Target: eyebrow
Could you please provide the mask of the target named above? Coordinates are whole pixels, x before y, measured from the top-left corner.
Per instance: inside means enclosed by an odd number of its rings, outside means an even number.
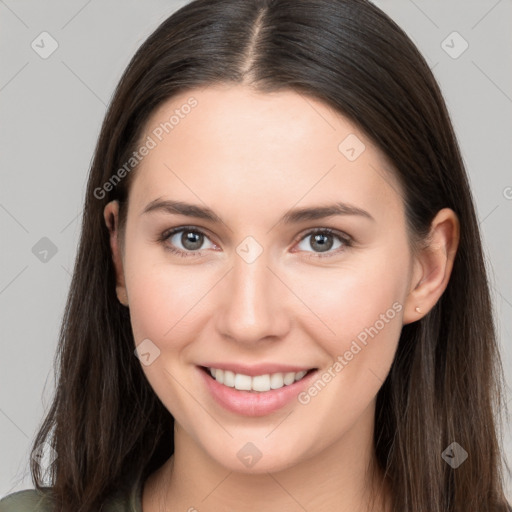
[[[343,215],[361,216],[375,222],[374,217],[368,212],[358,207],[341,202],[331,204],[322,206],[298,208],[290,210],[282,216],[279,222],[283,222],[286,224],[294,224],[308,221],[321,219],[332,216],[345,216]],[[141,215],[151,212],[158,211],[203,219],[215,223],[224,223],[220,217],[210,208],[184,202],[171,200],[155,199],[146,206]]]

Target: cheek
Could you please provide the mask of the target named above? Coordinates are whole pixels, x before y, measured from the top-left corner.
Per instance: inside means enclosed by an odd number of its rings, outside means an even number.
[[[146,338],[152,339],[161,349],[167,340],[173,341],[173,345],[183,337],[178,334],[184,330],[194,316],[194,309],[208,290],[209,279],[207,270],[196,266],[192,269],[190,266],[173,264],[163,249],[140,239],[135,232],[131,237],[127,236],[126,255],[124,264],[132,327],[136,345]]]
[[[375,265],[364,272],[353,268],[351,273],[340,272],[338,281],[332,274],[316,281],[315,291],[308,297],[308,304],[317,316],[309,315],[307,322],[303,322],[302,327],[328,357],[326,367],[322,368],[316,381],[297,398],[320,424],[330,424],[325,433],[326,438],[335,439],[339,434],[339,428],[347,428],[355,422],[375,397],[385,380],[393,361],[402,327],[403,289],[402,272],[387,265]],[[325,327],[318,318],[330,328]]]
[[[147,338],[153,339],[160,345],[172,340],[174,348],[184,334],[190,327],[190,323],[194,321],[194,309],[198,307],[202,297],[207,293],[209,279],[206,274],[203,278],[195,272],[169,265],[139,265],[129,282],[130,311],[132,322],[132,326],[136,340]]]

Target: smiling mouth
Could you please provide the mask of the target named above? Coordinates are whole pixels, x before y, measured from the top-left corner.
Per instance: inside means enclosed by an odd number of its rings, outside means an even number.
[[[317,370],[317,368],[295,372],[281,372],[252,376],[221,369],[200,366],[200,369],[206,373],[210,378],[227,387],[233,388],[239,391],[244,391],[256,393],[262,393],[283,388],[301,380],[311,373]]]

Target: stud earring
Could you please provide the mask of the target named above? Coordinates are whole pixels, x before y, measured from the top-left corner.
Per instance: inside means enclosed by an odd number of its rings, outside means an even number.
[[[419,307],[416,307],[415,310],[417,313],[420,313],[421,311]]]

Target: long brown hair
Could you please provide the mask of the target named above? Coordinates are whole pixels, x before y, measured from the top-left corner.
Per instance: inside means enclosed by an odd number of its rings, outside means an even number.
[[[128,310],[118,302],[115,291],[115,272],[102,208],[114,198],[121,202],[121,221],[124,226],[129,187],[136,167],[114,183],[113,177],[136,149],[144,126],[152,112],[165,101],[183,91],[219,83],[246,84],[261,93],[289,89],[321,100],[355,123],[387,155],[404,190],[408,228],[413,239],[424,238],[436,213],[445,206],[453,209],[460,220],[460,242],[449,284],[435,307],[419,321],[403,326],[393,367],[377,395],[374,446],[378,465],[390,480],[395,512],[492,512],[506,510],[500,452],[499,420],[505,408],[502,388],[504,380],[493,319],[478,223],[460,151],[439,86],[421,54],[402,30],[370,1],[360,0],[194,0],[166,19],[137,51],[119,83],[103,123],[89,177],[79,246],[55,360],[57,386],[53,402],[33,443],[33,453],[46,441],[58,454],[50,469],[51,493],[61,512],[97,512],[108,495],[147,477],[170,457],[174,450],[173,419],[149,385],[135,354]],[[468,459],[455,470],[442,459],[442,452],[455,441],[468,453]],[[40,466],[33,458],[30,471],[37,490],[45,487]]]

